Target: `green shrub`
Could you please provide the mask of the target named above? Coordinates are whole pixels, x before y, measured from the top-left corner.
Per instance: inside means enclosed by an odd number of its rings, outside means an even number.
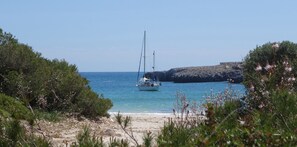
[[[297,44],[287,41],[279,43],[268,43],[258,47],[254,50],[249,53],[245,60],[244,65],[244,80],[245,86],[249,89],[248,94],[248,102],[252,110],[254,109],[260,111],[261,122],[261,126],[268,128],[276,128],[276,130],[284,130],[292,132],[292,128],[296,127],[296,118],[297,110],[296,108],[297,104],[296,81],[295,77],[297,70]]]
[[[186,146],[190,144],[192,139],[195,138],[194,133],[195,128],[193,127],[189,127],[185,125],[181,125],[181,124],[175,121],[170,120],[169,122],[165,123],[157,139],[157,142],[159,146],[175,146],[177,147],[182,146]]]
[[[290,92],[282,90],[280,91],[276,91],[271,94],[271,102],[274,109],[272,113],[274,116],[273,122],[274,122],[272,127],[276,127],[277,128],[282,129],[287,132],[296,133],[297,135],[297,130],[295,129],[297,125],[297,93],[295,92]]]
[[[26,134],[24,129],[22,125],[21,127],[20,121],[15,119],[3,119],[5,120],[0,119],[0,146],[18,146],[16,147],[23,146],[40,146],[45,147],[52,146],[50,142],[44,138],[34,136],[33,134]]]
[[[84,90],[78,95],[78,99],[75,106],[74,110],[85,116],[91,117],[102,116],[109,116],[107,112],[107,110],[111,108],[112,107],[112,103],[109,99],[101,98],[95,93],[94,92],[87,89],[85,90]]]
[[[34,110],[35,118],[36,118],[40,120],[46,120],[52,122],[57,122],[61,120],[63,115],[60,112],[56,111],[52,111],[50,112],[42,110],[36,109]]]
[[[6,118],[10,118],[11,117],[17,119],[22,119],[30,121],[34,120],[33,119],[33,115],[27,107],[26,107],[19,101],[14,98],[10,97],[0,93],[0,116],[2,116]]]
[[[94,137],[96,136],[91,136],[89,127],[88,126],[84,126],[83,130],[77,135],[78,145],[74,144],[72,146],[89,147],[102,147],[104,146],[103,142],[102,137],[100,138]]]
[[[19,43],[11,34],[3,32],[0,28],[0,63],[1,61],[0,70],[0,92],[15,98],[23,102],[26,106],[29,105],[34,108],[41,109],[45,111],[76,112],[81,112],[81,114],[90,117],[94,117],[107,115],[107,111],[113,106],[110,100],[102,98],[95,94],[88,85],[88,81],[79,74],[76,66],[68,63],[64,60],[49,60],[42,57],[40,53],[35,53],[30,46]]]
[[[284,41],[276,45],[276,43],[268,43],[258,47],[254,50],[245,58],[244,65],[244,83],[247,89],[247,96],[241,96],[234,94],[229,90],[222,93],[216,94],[211,93],[207,98],[207,104],[205,104],[206,114],[207,119],[201,123],[197,123],[200,119],[186,119],[188,123],[182,123],[179,121],[171,120],[162,128],[157,140],[159,146],[285,146],[293,146],[297,144],[297,114],[297,96],[295,75],[297,70],[297,45],[288,41]],[[183,107],[188,103],[180,102],[182,112],[188,112]]]
[[[297,44],[287,41],[279,43],[268,43],[258,47],[249,53],[245,59],[244,64],[244,84],[249,91],[249,100],[250,106],[256,109],[265,109],[265,111],[272,111],[273,107],[271,104],[271,93],[277,90],[296,91],[296,81],[295,76],[297,72]]]
[[[151,132],[150,131],[146,133],[142,139],[143,139],[143,145],[146,147],[152,147],[153,146],[153,142],[154,138]]]

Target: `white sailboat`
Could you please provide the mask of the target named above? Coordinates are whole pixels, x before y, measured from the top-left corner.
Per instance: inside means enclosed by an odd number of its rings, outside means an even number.
[[[143,44],[141,52],[140,60],[139,64],[138,75],[137,79],[138,81],[136,85],[140,91],[158,91],[160,86],[160,82],[158,80],[156,76],[150,77],[145,77],[146,69],[145,71],[146,61],[146,31],[144,31],[144,37]],[[141,66],[142,56],[143,58],[143,65],[144,67],[143,74],[142,78],[139,79],[140,70]],[[155,67],[155,51],[153,54],[153,71],[154,73]],[[143,57],[142,55],[143,52]]]

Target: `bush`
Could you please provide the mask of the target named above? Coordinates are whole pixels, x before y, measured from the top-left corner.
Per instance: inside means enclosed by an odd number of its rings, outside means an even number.
[[[258,47],[247,55],[244,62],[244,83],[247,89],[247,96],[241,97],[233,98],[234,95],[227,92],[220,94],[210,94],[207,98],[208,102],[205,106],[207,119],[203,122],[199,123],[199,119],[186,119],[186,123],[178,121],[172,120],[165,124],[157,140],[159,146],[165,146],[285,146],[293,146],[297,144],[297,114],[297,96],[295,75],[297,71],[297,45],[287,41],[279,43],[268,43]],[[178,110],[184,110],[181,112],[188,112],[184,108],[186,102],[182,102],[182,107]]]
[[[78,99],[76,103],[77,104],[74,109],[76,111],[85,116],[91,117],[102,116],[109,116],[107,112],[107,110],[111,108],[112,107],[112,103],[109,99],[105,99],[100,97],[95,93],[89,90],[84,90],[78,95]]]
[[[248,101],[251,108],[263,112],[260,116],[262,116],[262,126],[270,127],[275,128],[279,130],[285,130],[289,132],[294,133],[293,125],[295,128],[297,124],[295,120],[296,118],[297,110],[296,108],[297,104],[296,81],[295,77],[297,70],[297,44],[287,41],[279,43],[268,43],[258,47],[254,50],[246,57],[244,67],[244,80],[245,86],[249,89],[248,94]]]
[[[84,147],[102,147],[104,146],[103,142],[102,137],[100,139],[95,137],[96,136],[91,136],[89,127],[88,126],[84,126],[83,130],[77,135],[78,145],[78,146]],[[77,145],[73,144],[72,146],[77,146]]]
[[[7,118],[22,119],[30,121],[33,121],[33,115],[28,108],[23,105],[20,101],[16,100],[13,98],[0,93],[0,116]]]
[[[23,127],[20,125],[20,121],[15,119],[4,120],[0,119],[0,146],[39,146],[46,147],[51,146],[51,143],[47,140],[45,138],[37,137],[32,134],[26,134]]]
[[[40,53],[35,53],[30,46],[19,43],[11,34],[3,32],[0,28],[0,63],[1,61],[0,70],[0,92],[15,98],[23,102],[26,106],[29,105],[34,108],[41,109],[45,111],[78,112],[88,117],[93,117],[107,115],[107,111],[113,106],[110,100],[99,97],[91,89],[88,85],[88,82],[85,78],[81,77],[75,65],[71,65],[64,60],[49,60],[42,57]]]
[[[35,118],[41,120],[46,120],[52,122],[57,122],[61,120],[63,115],[60,112],[56,111],[52,111],[50,112],[42,110],[36,109],[34,110]]]
[[[296,91],[296,81],[295,76],[297,72],[297,45],[291,42],[285,41],[280,43],[268,43],[258,47],[249,53],[245,59],[244,64],[244,84],[249,91],[250,98],[249,101],[251,107],[258,109],[266,109],[266,111],[272,111],[265,108],[271,109],[274,106],[271,106],[270,100],[272,92],[276,90]]]

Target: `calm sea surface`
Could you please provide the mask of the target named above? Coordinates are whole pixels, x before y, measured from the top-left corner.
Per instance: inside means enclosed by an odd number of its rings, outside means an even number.
[[[80,72],[81,75],[89,80],[92,89],[99,94],[103,94],[104,98],[110,98],[114,105],[110,112],[118,112],[118,111],[126,113],[170,113],[174,107],[177,92],[180,92],[186,95],[187,99],[193,101],[193,100],[199,103],[203,103],[206,95],[210,95],[211,91],[216,92],[220,92],[225,90],[228,86],[228,82],[219,82],[197,83],[182,83],[162,82],[162,86],[160,87],[159,91],[152,92],[146,91],[139,91],[136,86],[137,76],[137,72]],[[244,86],[240,84],[231,84],[232,89],[237,90],[244,93]]]

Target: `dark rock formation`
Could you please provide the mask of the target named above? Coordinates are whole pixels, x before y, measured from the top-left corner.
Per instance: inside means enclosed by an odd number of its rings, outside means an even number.
[[[163,71],[153,72],[146,73],[146,76],[150,77],[154,77],[154,76],[158,77],[160,81],[170,81],[178,83],[197,82],[211,82],[226,81],[230,81],[235,83],[239,83],[243,81],[243,72],[242,63],[240,62],[223,62],[218,65],[212,66],[189,67],[179,68],[174,68],[167,71]]]

